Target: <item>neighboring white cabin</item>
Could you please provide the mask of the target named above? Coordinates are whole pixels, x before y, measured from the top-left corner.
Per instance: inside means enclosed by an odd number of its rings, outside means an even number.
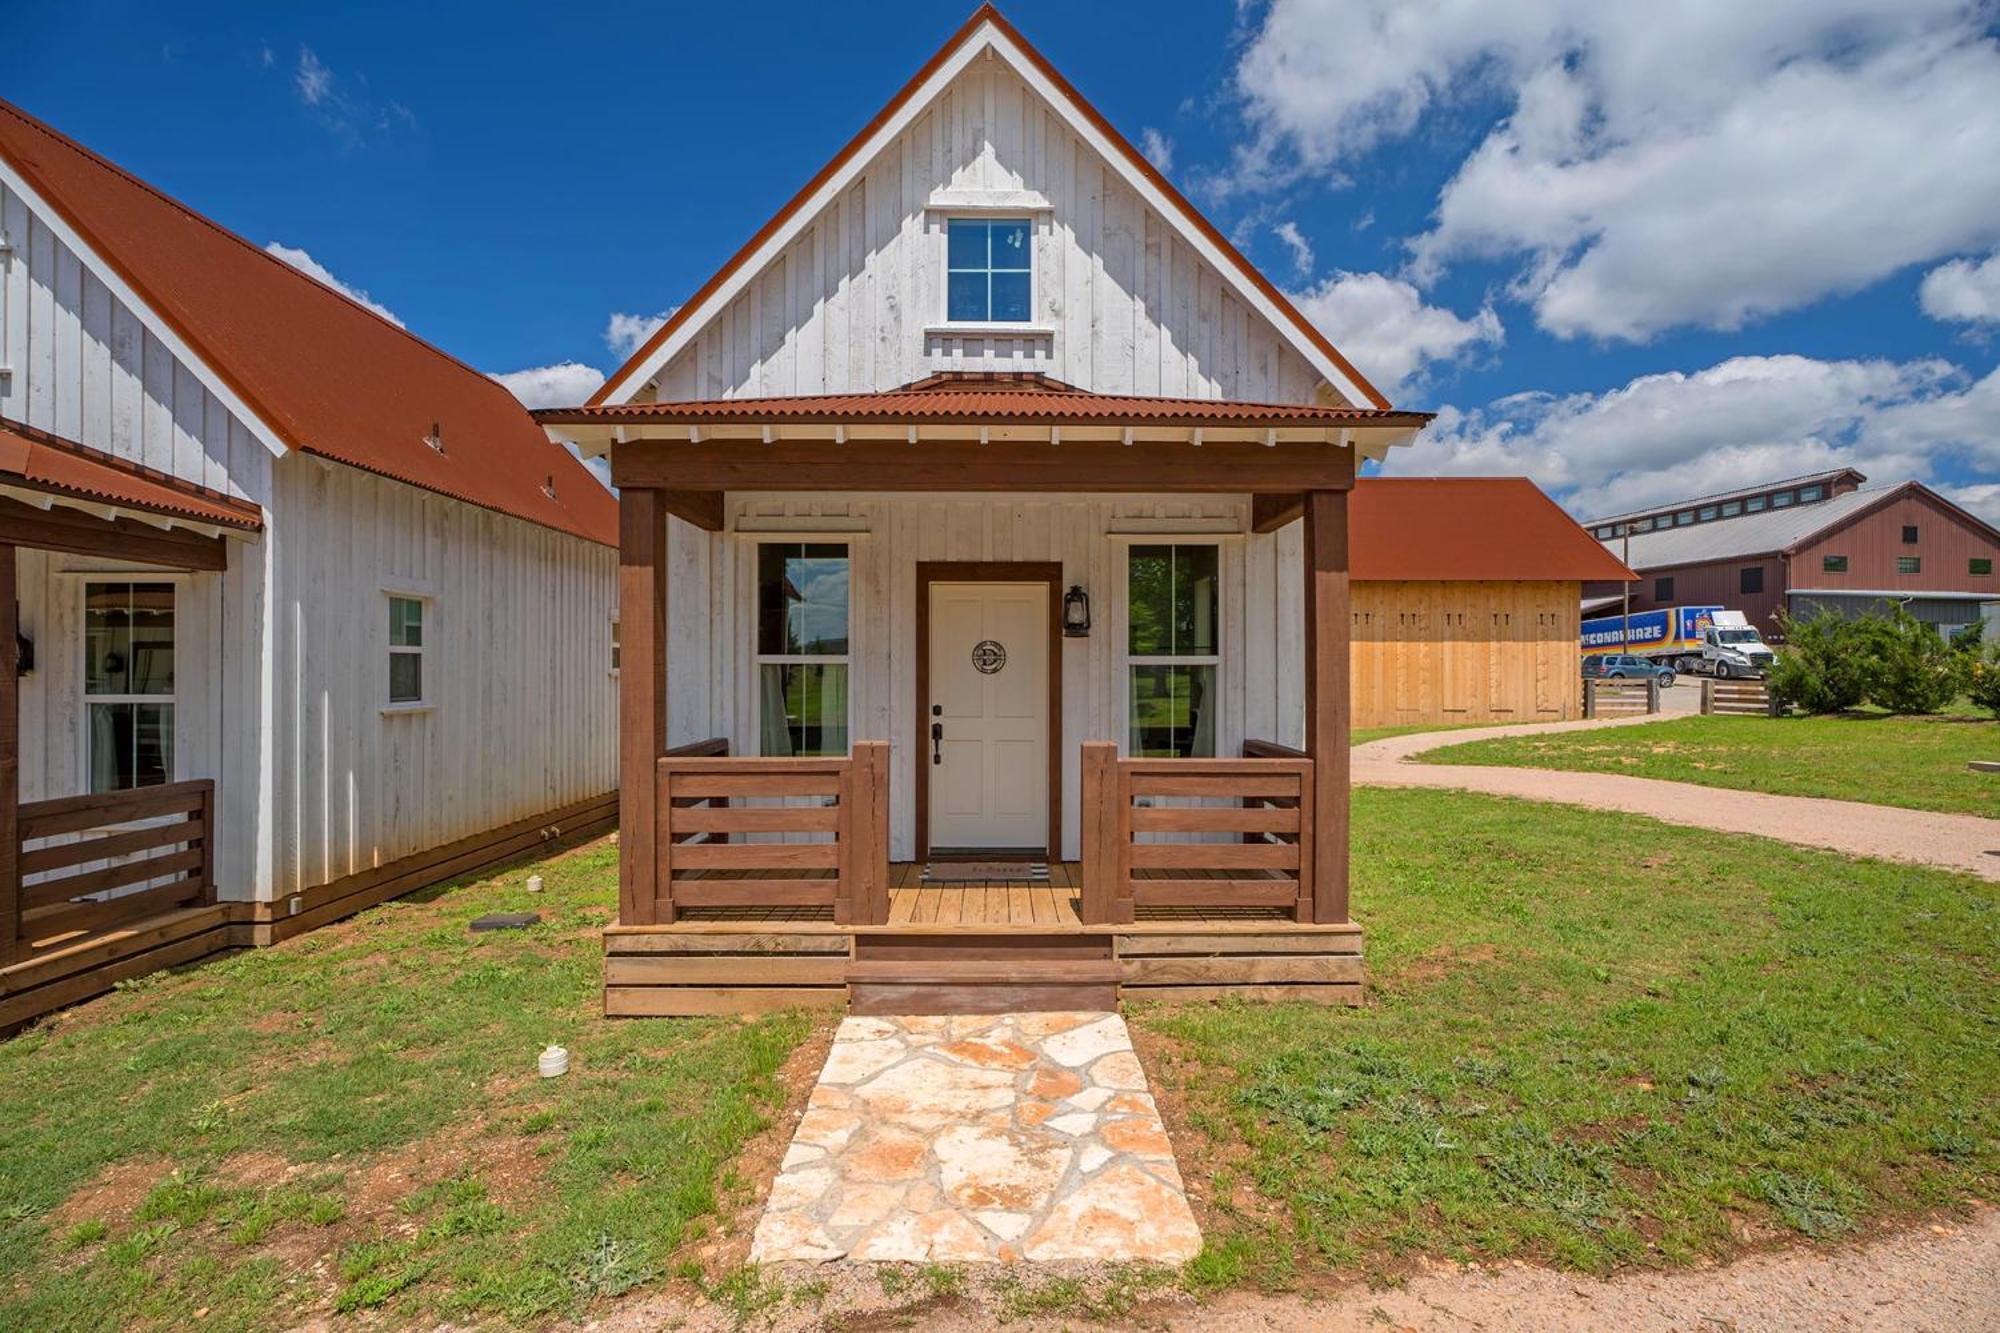
[[[108,782],[213,778],[217,784],[216,881],[222,899],[268,901],[614,789],[616,701],[610,662],[616,552],[594,541],[278,446],[225,386],[55,215],[40,209],[3,161],[0,165],[0,415],[260,506],[263,532],[230,537],[227,571],[198,573],[22,548],[16,580],[22,632],[33,645],[35,668],[20,679],[20,799],[29,802],[86,793]],[[142,676],[136,651],[124,655],[117,682],[86,667],[87,642],[120,588],[140,587],[155,668]],[[409,701],[391,701],[391,598],[421,605],[421,690]],[[92,749],[146,731],[116,763]]]

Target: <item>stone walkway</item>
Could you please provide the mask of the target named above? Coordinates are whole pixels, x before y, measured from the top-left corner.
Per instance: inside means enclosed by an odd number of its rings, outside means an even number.
[[[1423,752],[1493,737],[1515,737],[1643,724],[1662,719],[1645,717],[1450,730],[1392,737],[1358,746],[1352,751],[1352,781],[1357,785],[1457,789],[1651,816],[1679,825],[1755,835],[1849,854],[1932,866],[2000,881],[2000,819],[1914,810],[1849,801],[1749,792],[1632,776],[1523,768],[1409,762]]]
[[[1121,1017],[1102,1013],[1041,1013],[992,1016],[845,1018],[795,1134],[753,1238],[751,1260],[994,1262],[1078,1260],[1181,1262],[1199,1252],[1201,1240],[1167,1136]]]

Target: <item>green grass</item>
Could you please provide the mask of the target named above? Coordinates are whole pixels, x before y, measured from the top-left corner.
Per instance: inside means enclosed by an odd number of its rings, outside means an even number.
[[[1858,714],[1826,717],[1690,717],[1613,729],[1476,741],[1426,752],[1419,762],[1530,767],[1626,774],[1723,788],[1862,801],[1926,810],[1973,813],[2000,818],[2000,780],[1967,769],[1969,759],[2000,759],[2000,722],[1963,715],[1927,718]]]
[[[1252,1282],[1283,1287],[1318,1269],[1391,1273],[1405,1256],[1529,1257],[1594,1271],[1729,1255],[1753,1235],[1839,1236],[1994,1193],[2000,1120],[1999,887],[1969,877],[1869,862],[1587,811],[1442,792],[1357,790],[1354,904],[1366,927],[1372,1005],[1359,1010],[1241,1005],[1142,1010],[1135,1019],[1155,1082],[1186,1098],[1183,1172],[1206,1181],[1222,1215],[1184,1280],[1197,1289]]]
[[[84,1330],[163,1326],[229,1329],[288,1327],[314,1311],[378,1311],[393,1324],[547,1319],[660,1278],[673,1251],[712,1213],[727,1165],[782,1099],[775,1072],[808,1029],[808,1019],[604,1021],[597,931],[615,903],[615,846],[601,842],[542,864],[547,892],[531,899],[519,888],[525,871],[404,901],[281,946],[147,979],[0,1046],[0,1328]],[[468,933],[469,918],[499,906],[541,910],[545,923],[524,932]],[[547,1082],[534,1078],[534,1055],[551,1040],[571,1048],[572,1073]]]

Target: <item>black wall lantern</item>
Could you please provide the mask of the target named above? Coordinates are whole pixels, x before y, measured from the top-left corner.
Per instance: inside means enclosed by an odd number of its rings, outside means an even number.
[[[17,631],[17,643],[16,672],[17,677],[31,674],[35,666],[34,644],[26,635]]]
[[[1083,638],[1088,636],[1091,626],[1090,605],[1088,595],[1080,585],[1072,585],[1064,596],[1062,618],[1063,632],[1066,637]]]

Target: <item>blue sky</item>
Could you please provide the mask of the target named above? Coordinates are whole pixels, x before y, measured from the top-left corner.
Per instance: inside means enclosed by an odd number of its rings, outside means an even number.
[[[1441,411],[1424,442],[1391,464],[1399,471],[1527,472],[1584,514],[1830,465],[1853,463],[1881,482],[1917,475],[2000,520],[2000,50],[1993,4],[1963,0],[1802,0],[1630,7],[1583,0],[1287,0],[1234,4],[1014,2],[1005,12],[1112,121],[1149,152],[1399,403]],[[592,7],[558,14],[541,6],[16,4],[0,52],[0,93],[259,244],[284,245],[462,359],[496,374],[559,367],[515,382],[561,398],[621,361],[619,338],[683,299],[884,102],[970,11],[970,4]]]

